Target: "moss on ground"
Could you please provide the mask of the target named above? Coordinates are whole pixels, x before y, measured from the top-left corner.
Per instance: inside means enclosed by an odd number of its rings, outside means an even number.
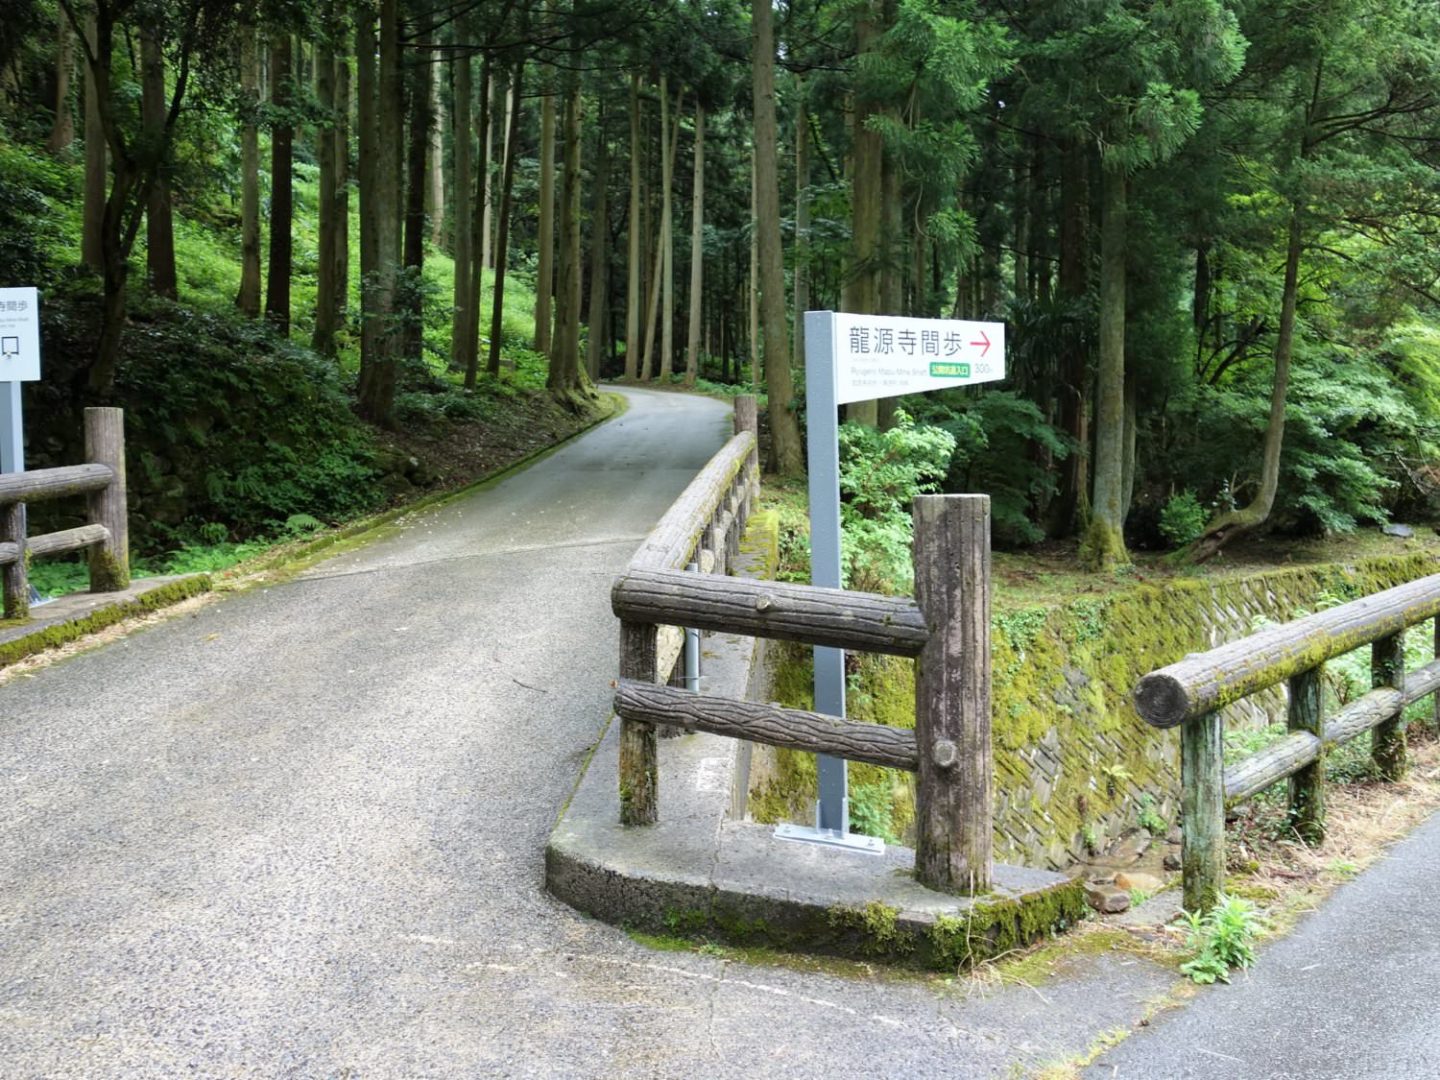
[[[211,590],[211,577],[202,574],[180,578],[166,583],[132,599],[103,606],[84,615],[63,622],[41,627],[20,637],[0,644],[0,667],[31,655],[66,644],[130,618],[150,613]],[[17,620],[0,621],[0,630],[25,625]]]

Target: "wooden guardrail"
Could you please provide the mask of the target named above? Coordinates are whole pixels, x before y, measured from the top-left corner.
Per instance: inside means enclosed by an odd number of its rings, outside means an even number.
[[[1405,707],[1440,690],[1440,658],[1411,672],[1405,671],[1404,634],[1408,628],[1440,615],[1440,575],[1434,575],[1262,631],[1150,673],[1138,683],[1134,695],[1137,710],[1148,723],[1159,728],[1181,726],[1181,760],[1184,903],[1191,911],[1211,908],[1224,885],[1224,811],[1288,777],[1289,812],[1296,832],[1306,843],[1319,844],[1325,835],[1324,761],[1327,750],[1371,730],[1373,761],[1382,777],[1398,780],[1408,767],[1403,717]],[[1223,767],[1223,722],[1220,710],[1226,705],[1285,680],[1288,684],[1287,736],[1228,768]],[[1323,715],[1322,682],[1324,662],[1370,644],[1373,689],[1327,718]],[[1440,647],[1439,618],[1434,631]]]
[[[0,475],[0,582],[3,586],[3,611],[6,619],[25,619],[29,613],[28,559],[88,548],[90,592],[116,591],[128,587],[130,581],[127,521],[123,410],[116,408],[86,408],[84,413],[86,464]],[[26,503],[78,495],[88,496],[88,525],[31,537],[26,536]]]
[[[759,487],[754,398],[736,399],[735,437],[714,456],[648,537],[612,588],[612,608],[621,621],[621,660],[614,707],[622,723],[619,772],[621,822],[644,826],[658,820],[657,728],[673,726],[917,772],[917,878],[928,887],[955,892],[986,893],[991,883],[993,768],[990,743],[989,499],[985,496],[921,496],[914,501],[916,598],[905,598],[723,576]],[[680,650],[680,626],[918,658],[915,731],[849,721],[841,717],[703,695],[666,686]]]

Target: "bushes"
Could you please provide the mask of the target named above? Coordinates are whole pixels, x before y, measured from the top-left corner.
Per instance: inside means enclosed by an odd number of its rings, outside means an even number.
[[[336,368],[315,354],[274,335],[262,324],[234,316],[203,313],[159,300],[138,305],[126,330],[115,401],[127,411],[127,463],[136,550],[171,548],[200,538],[204,523],[222,523],[234,539],[276,534],[297,513],[331,521],[366,511],[379,503],[372,434],[352,414]],[[93,296],[52,296],[44,311],[47,378],[29,389],[30,441],[36,466],[79,462],[83,452],[68,390],[75,375],[73,359],[89,350],[96,314]]]
[[[942,429],[914,424],[905,412],[897,412],[896,425],[887,432],[855,424],[843,424],[839,433],[842,540],[842,573],[845,586],[869,591],[908,592],[912,582],[910,505],[916,495],[935,490],[946,473],[955,445],[954,437]]]

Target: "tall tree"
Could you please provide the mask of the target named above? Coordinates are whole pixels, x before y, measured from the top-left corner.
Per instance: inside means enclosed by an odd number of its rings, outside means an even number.
[[[290,323],[290,293],[293,274],[293,147],[294,123],[291,113],[294,98],[292,41],[288,30],[282,27],[272,35],[269,53],[271,92],[271,167],[270,228],[265,303],[265,317],[281,334],[288,335]]]
[[[260,57],[253,13],[247,11],[240,24],[240,62],[241,220],[241,281],[235,304],[243,313],[253,318],[260,314],[261,290],[261,240],[259,163]]]
[[[75,139],[75,125],[70,101],[72,75],[74,63],[74,42],[73,31],[68,20],[62,14],[58,21],[58,30],[55,71],[55,87],[53,99],[54,118],[47,146],[51,153],[59,153],[72,145]]]
[[[176,300],[178,287],[171,192],[166,173],[169,162],[162,159],[152,183],[146,210],[147,272],[150,288],[157,295]],[[142,27],[140,33],[142,71],[141,106],[144,139],[163,144],[166,109],[164,57],[158,29],[152,25]]]
[[[578,72],[567,72],[562,95],[563,180],[559,207],[560,221],[556,284],[555,323],[549,358],[547,388],[567,402],[584,384],[579,359],[579,340],[581,285],[581,95]]]
[[[544,93],[541,98],[539,156],[538,241],[535,299],[535,322],[534,343],[537,351],[548,354],[550,347],[554,277],[555,141],[555,98],[553,92],[554,70],[546,67],[542,73]]]
[[[316,126],[316,157],[319,168],[318,185],[317,285],[312,343],[312,348],[323,355],[333,356],[335,352],[335,335],[339,324],[338,281],[339,207],[335,197],[340,151],[335,135],[338,111],[349,104],[338,102],[336,82],[337,67],[334,42],[338,36],[336,1],[328,0],[315,57],[315,85],[316,103],[322,114],[321,122]]]
[[[371,324],[373,335],[369,357],[363,350],[358,393],[359,414],[379,425],[391,424],[397,377],[397,362],[401,354],[403,325],[398,304],[402,202],[400,186],[404,129],[399,0],[380,0],[378,44],[372,39],[357,43],[360,50],[369,49],[378,59],[378,70],[373,78],[372,133],[369,141],[375,163],[370,170],[362,170],[361,217],[373,219],[373,270],[361,269],[367,285],[364,319]],[[370,61],[362,55],[362,73]],[[373,27],[367,15],[358,20]],[[367,156],[362,145],[361,164]],[[365,179],[370,181],[367,194]]]
[[[591,381],[599,381],[601,373],[601,358],[605,347],[609,309],[609,235],[610,229],[608,191],[610,175],[610,154],[606,130],[604,102],[602,98],[596,125],[596,146],[594,184],[591,215],[591,251],[589,304],[587,318],[587,340],[586,371]]]
[[[473,95],[471,55],[463,46],[459,23],[452,27],[451,46],[453,52],[452,135],[452,195],[454,275],[452,301],[454,312],[451,329],[450,366],[455,369],[468,372],[476,364],[478,344],[475,331],[478,326],[478,314],[473,308],[470,285],[472,266],[470,217],[473,155],[471,106]]]
[[[523,76],[523,60],[517,59],[513,65],[510,81],[510,92],[514,103],[509,112],[505,144],[501,199],[496,228],[495,264],[492,294],[491,335],[486,371],[493,377],[499,377],[503,334],[503,306],[515,169],[518,156],[519,125],[521,92]]]
[[[642,245],[641,212],[641,173],[642,165],[639,73],[631,71],[629,85],[629,147],[630,175],[627,229],[627,264],[625,378],[630,382],[638,378],[640,357],[642,350],[641,310],[643,304],[641,275]]]
[[[689,290],[689,316],[685,384],[694,387],[698,374],[701,339],[703,288],[704,225],[705,108],[697,101],[695,113],[692,196],[691,260]]]
[[[764,333],[764,360],[774,469],[783,476],[795,476],[804,472],[798,422],[793,407],[793,385],[788,342],[779,204],[778,141],[775,94],[775,47],[771,0],[752,0],[752,48],[756,213],[755,228],[758,235],[761,319]]]

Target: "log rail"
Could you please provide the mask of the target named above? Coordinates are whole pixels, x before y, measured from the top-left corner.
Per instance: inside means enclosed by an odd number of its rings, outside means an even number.
[[[1434,694],[1440,719],[1440,658],[1407,673],[1403,640],[1407,629],[1431,619],[1440,657],[1440,578],[1437,574],[1271,628],[1154,671],[1142,678],[1134,690],[1135,707],[1146,722],[1160,729],[1181,726],[1181,763],[1184,903],[1191,911],[1211,908],[1224,886],[1224,811],[1287,779],[1290,819],[1299,838],[1316,846],[1325,836],[1324,758],[1329,749],[1371,731],[1373,762],[1381,777],[1398,780],[1407,769],[1404,720],[1405,708]],[[1288,683],[1287,735],[1226,769],[1223,764],[1222,706],[1282,682]],[[1321,689],[1325,662],[1369,644],[1371,651],[1371,691],[1325,717]]]
[[[989,502],[986,496],[921,496],[915,506],[917,599],[726,577],[759,487],[755,398],[735,399],[735,436],[715,455],[650,533],[612,589],[612,609],[620,621],[620,673],[613,705],[621,723],[619,772],[620,816],[624,826],[646,826],[659,820],[658,735],[661,730],[701,731],[917,772],[917,876],[924,885],[951,892],[988,892],[992,867],[991,793],[993,768],[989,740]],[[851,721],[842,717],[702,695],[668,686],[684,638],[682,627],[918,658],[916,728],[910,731]]]
[[[3,585],[3,607],[5,619],[26,619],[29,614],[28,559],[80,550],[89,550],[90,592],[120,591],[129,585],[128,538],[123,413],[119,408],[86,408],[84,416],[87,463],[0,475],[0,581]],[[81,495],[87,496],[89,524],[36,536],[26,536],[26,504]]]

